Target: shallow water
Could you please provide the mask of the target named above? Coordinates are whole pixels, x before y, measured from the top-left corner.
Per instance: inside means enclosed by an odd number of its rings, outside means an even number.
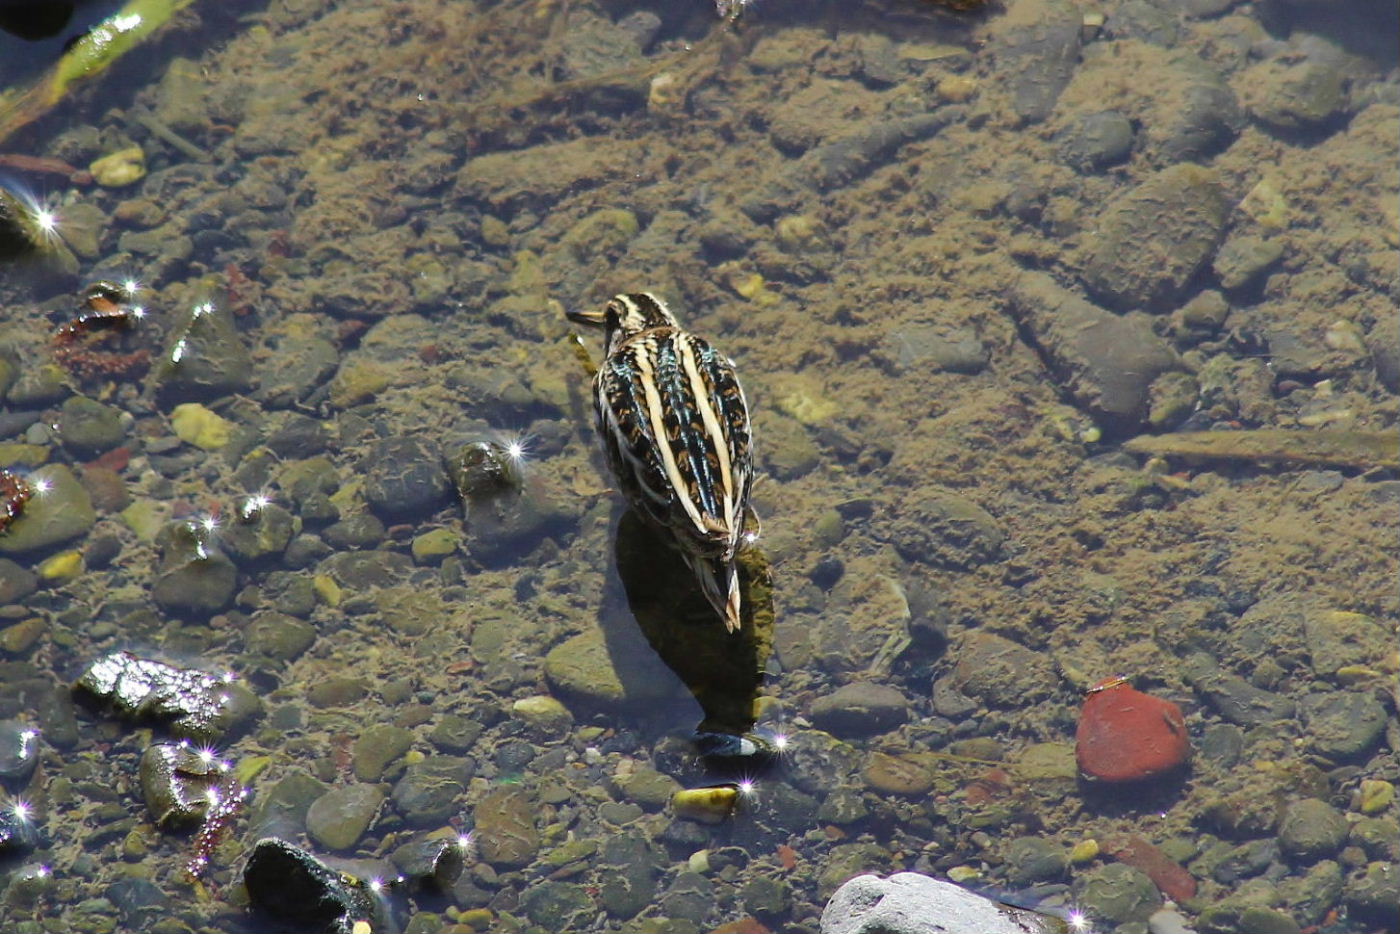
[[[474,835],[463,876],[443,894],[389,888],[382,926],[410,930],[813,931],[835,886],[860,871],[916,870],[1107,931],[1142,932],[1165,896],[1197,931],[1393,929],[1396,827],[1394,471],[1363,447],[1302,468],[1245,453],[1201,463],[1122,452],[1124,439],[1179,430],[1393,431],[1396,407],[1396,71],[1393,12],[1359,3],[1327,19],[1308,3],[1105,4],[1101,27],[1077,8],[1027,0],[965,13],[927,3],[757,4],[726,25],[708,4],[287,2],[234,13],[200,3],[0,145],[0,151],[67,163],[7,161],[14,187],[53,209],[65,244],[10,263],[0,284],[0,467],[70,466],[58,506],[39,495],[28,517],[79,516],[60,540],[27,547],[18,523],[0,539],[0,717],[42,730],[40,766],[4,789],[33,808],[41,845],[0,861],[3,930],[276,931],[287,925],[248,909],[241,869],[259,836],[280,835],[362,878],[395,876],[388,855],[425,835]],[[753,414],[762,531],[745,571],[752,613],[742,636],[728,637],[665,545],[623,512],[593,432],[589,386],[563,313],[641,289],[666,297],[683,323],[734,357]],[[94,659],[121,649],[236,678],[260,709],[217,743],[251,791],[198,885],[186,878],[193,832],[156,828],[136,763],[169,729],[73,704],[68,687]],[[1182,708],[1192,762],[1150,785],[1106,789],[1077,778],[1074,739],[1087,689],[1114,674]],[[57,338],[88,282],[132,277],[147,315],[129,334]],[[505,495],[462,505],[442,460],[480,439],[524,448]],[[711,825],[676,816],[674,790],[748,781],[730,817]],[[696,732],[785,739],[781,755],[701,758]],[[25,85],[55,52],[2,37],[0,79]],[[1124,870],[1127,836],[1140,835],[1195,881]],[[137,146],[125,179],[91,163]]]

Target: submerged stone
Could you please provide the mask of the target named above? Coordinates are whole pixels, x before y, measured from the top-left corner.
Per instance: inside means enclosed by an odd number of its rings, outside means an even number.
[[[232,599],[237,582],[237,570],[231,559],[212,543],[210,531],[197,523],[183,520],[167,524],[157,536],[156,542],[161,548],[161,559],[152,589],[152,597],[163,609],[176,614],[208,615],[226,607]]]
[[[258,909],[298,930],[350,934],[360,921],[375,929],[379,928],[375,900],[364,883],[346,874],[335,872],[311,854],[280,839],[264,837],[255,844],[244,870],[243,877],[250,903]]]
[[[975,931],[979,934],[1063,934],[1069,929],[1061,919],[1012,907],[974,893],[952,883],[911,872],[900,872],[883,879],[873,874],[855,876],[837,889],[823,911],[820,924],[821,934],[958,934]]]
[[[156,825],[163,828],[196,826],[203,822],[220,793],[219,789],[228,783],[229,764],[207,749],[196,749],[186,742],[156,744],[148,747],[141,757],[138,773],[144,799]]]
[[[1076,758],[1082,774],[1090,780],[1114,783],[1134,782],[1161,777],[1179,769],[1190,756],[1190,743],[1181,709],[1173,702],[1142,693],[1120,681],[1094,689],[1084,701],[1076,736]]]
[[[33,773],[39,758],[40,734],[37,729],[26,723],[0,720],[0,783],[14,788],[25,786]]]
[[[253,713],[257,706],[257,699],[233,682],[230,675],[218,676],[201,671],[183,669],[126,652],[115,652],[92,663],[75,684],[76,691],[99,703],[108,705],[120,716],[132,719],[152,719],[167,721],[171,732],[198,742],[207,742],[226,733]]]
[[[455,838],[430,837],[412,841],[400,847],[393,852],[391,859],[412,887],[423,887],[440,892],[448,892],[462,873],[468,841],[467,837]]]
[[[61,464],[51,464],[36,469],[24,479],[34,492],[25,504],[22,513],[5,527],[4,534],[0,536],[0,554],[18,554],[43,549],[86,534],[96,522],[96,514],[90,496],[69,467]]]

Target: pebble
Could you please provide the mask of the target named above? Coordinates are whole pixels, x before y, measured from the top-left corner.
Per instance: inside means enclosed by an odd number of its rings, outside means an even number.
[[[61,464],[51,464],[37,468],[26,478],[32,490],[47,486],[47,491],[31,497],[20,516],[11,522],[0,537],[0,554],[22,554],[48,548],[86,534],[96,522],[96,513],[88,493],[68,466]]]
[[[64,446],[80,458],[88,459],[120,445],[125,437],[125,428],[122,422],[120,411],[114,407],[83,396],[71,396],[61,405],[58,424],[59,436]]]
[[[1212,268],[1222,287],[1228,291],[1236,291],[1252,286],[1284,256],[1284,246],[1282,240],[1265,238],[1246,233],[1231,236],[1222,245],[1214,258]]]
[[[0,721],[0,784],[13,790],[23,788],[28,782],[38,762],[41,743],[40,732],[30,724],[12,720]]]
[[[573,718],[567,708],[557,700],[546,695],[536,695],[516,700],[512,705],[512,712],[515,716],[542,733],[555,735],[567,732],[573,722]]]
[[[1134,141],[1134,129],[1128,118],[1120,112],[1111,110],[1085,115],[1059,134],[1060,149],[1062,156],[1068,164],[1082,172],[1097,172],[1126,160],[1130,156]]]
[[[1369,815],[1379,814],[1387,810],[1394,801],[1396,796],[1394,784],[1388,781],[1377,779],[1365,779],[1361,782],[1357,798],[1357,808],[1362,814]]]
[[[475,772],[475,764],[472,759],[444,756],[431,756],[421,761],[409,765],[404,774],[395,785],[392,796],[393,803],[408,825],[415,827],[436,827],[456,812],[458,798]]]
[[[37,577],[28,569],[7,558],[0,558],[0,607],[19,603],[38,589]],[[4,638],[0,636],[0,649],[7,651],[22,651],[22,649],[11,650]]]
[[[1247,69],[1240,77],[1240,85],[1244,90],[1247,108],[1256,119],[1278,130],[1293,132],[1317,130],[1336,119],[1345,111],[1347,97],[1343,74],[1332,66],[1315,62],[1301,62],[1289,64],[1277,61],[1266,61]]]
[[[972,568],[997,559],[1001,554],[1007,535],[999,522],[978,504],[952,491],[922,483],[912,494],[901,501],[898,516],[889,526],[889,538],[901,555],[908,561],[955,568]]]
[[[537,807],[532,795],[526,788],[517,785],[498,787],[482,798],[473,809],[475,824],[475,839],[481,858],[496,867],[516,867],[526,865],[533,859],[541,844],[540,834],[535,822]]]
[[[194,304],[180,315],[171,331],[169,343],[153,368],[162,396],[172,400],[195,401],[244,391],[251,386],[252,366],[251,356],[239,333],[231,312],[216,303],[202,301]]]
[[[873,874],[857,875],[839,887],[822,910],[819,934],[941,934],[955,932],[976,932],[980,934],[1050,934],[1064,930],[1063,921],[1001,903],[974,893],[957,885],[916,873],[900,872],[883,879]]]
[[[986,631],[975,631],[964,636],[953,654],[958,660],[950,676],[953,686],[963,693],[993,706],[1015,708],[1048,697],[1057,685],[1057,678],[1049,662],[1044,656],[1001,636]]]
[[[1309,662],[1314,673],[1321,677],[1334,677],[1341,669],[1355,665],[1379,665],[1389,640],[1387,630],[1371,617],[1364,614],[1330,609],[1311,608],[1303,615],[1303,637]]]
[[[1255,686],[1242,678],[1223,671],[1211,656],[1203,652],[1194,652],[1186,658],[1182,668],[1183,675],[1196,691],[1203,696],[1220,715],[1232,723],[1245,727],[1258,726],[1292,718],[1296,709],[1294,702],[1288,698]]]
[[[1181,362],[1169,344],[1155,334],[1146,316],[1114,314],[1059,286],[1048,274],[1027,271],[1017,278],[1010,289],[1010,310],[1027,330],[1055,376],[1076,403],[1107,431],[1121,433],[1136,432],[1148,412],[1149,391],[1153,381],[1163,374],[1181,368]]]
[[[1059,96],[1072,77],[1080,55],[1082,16],[1070,3],[1048,2],[1035,7],[1034,19],[1009,20],[990,47],[1000,76],[997,82],[1008,87],[1012,97],[1012,110],[1024,123],[1037,123],[1049,116]]]
[[[932,763],[918,754],[897,755],[878,751],[871,753],[862,771],[862,776],[869,787],[885,793],[915,796],[926,794],[933,786],[935,778]]]
[[[1058,880],[1063,877],[1068,867],[1068,859],[1062,846],[1056,841],[1042,837],[1020,837],[1011,841],[1007,850],[1007,860],[1009,868],[1009,879],[1013,885],[1022,886]]]
[[[287,925],[306,931],[355,931],[357,921],[372,922],[369,929],[382,929],[374,898],[361,882],[346,874],[334,871],[308,852],[280,839],[263,838],[254,845],[243,872],[243,881],[251,904]]]
[[[1349,759],[1365,754],[1379,742],[1385,730],[1388,719],[1384,706],[1372,694],[1352,691],[1338,691],[1327,693],[1315,693],[1304,696],[1300,705],[1300,711],[1305,727],[1305,739],[1309,749],[1318,754],[1337,760]]]
[[[316,628],[309,622],[284,613],[271,610],[264,610],[254,614],[251,621],[244,629],[245,648],[250,652],[280,662],[289,662],[299,657],[315,642]]]
[[[1190,743],[1182,712],[1175,703],[1139,692],[1127,684],[1120,684],[1089,693],[1082,708],[1076,735],[1076,760],[1081,771],[1088,780],[1116,783],[1138,782],[1162,777],[1180,768],[1190,757]]]
[[[885,732],[905,722],[909,712],[909,702],[900,691],[887,685],[868,682],[855,682],[844,686],[829,694],[818,698],[813,702],[810,713],[813,724],[819,728],[840,737],[861,736]]]
[[[306,827],[308,835],[318,844],[331,850],[347,850],[353,847],[368,828],[384,802],[384,793],[375,785],[358,783],[331,789],[311,804],[306,814]]]
[[[229,766],[210,751],[196,749],[188,743],[159,743],[148,747],[143,753],[138,768],[139,780],[144,800],[156,826],[166,828],[196,826],[203,822],[211,807],[210,793],[218,790],[225,781]]]
[[[1230,209],[1216,174],[1198,165],[1184,163],[1170,166],[1113,199],[1101,213],[1087,247],[1088,259],[1082,274],[1087,285],[1115,308],[1167,311],[1214,252],[1223,234]]]
[[[1362,873],[1352,875],[1347,881],[1344,898],[1349,912],[1354,919],[1364,922],[1370,922],[1385,930],[1395,930],[1400,918],[1400,883],[1400,867],[1392,862],[1375,861],[1368,864]]]
[[[7,803],[6,807],[0,808],[0,859],[8,859],[22,855],[39,846],[41,839],[37,826],[30,812],[11,803]]]
[[[412,731],[400,726],[380,723],[367,727],[352,746],[352,767],[356,778],[363,782],[378,782],[388,766],[409,751],[415,738]]]
[[[381,515],[397,518],[418,516],[432,511],[445,503],[449,488],[448,478],[443,469],[440,453],[425,439],[418,437],[395,437],[376,442],[362,460],[365,497],[371,508]]]
[[[455,836],[443,837],[434,835],[405,843],[392,852],[391,860],[413,888],[424,887],[439,893],[448,893],[463,871],[468,850],[467,837]]]
[[[165,524],[157,535],[156,543],[162,551],[151,592],[152,599],[163,609],[173,614],[185,616],[208,616],[225,608],[231,603],[237,584],[237,569],[230,557],[214,544],[211,533],[194,521],[180,520]]]
[[[601,629],[591,628],[583,633],[569,638],[549,651],[544,658],[544,674],[552,686],[567,697],[588,706],[612,708],[624,703],[649,702],[671,694],[675,678],[643,641],[627,641],[616,647],[609,647]],[[620,672],[628,673],[625,682]]]
[[[1349,827],[1343,814],[1326,802],[1314,797],[1292,803],[1286,808],[1278,832],[1278,842],[1284,852],[1299,862],[1308,863],[1335,855],[1345,843]]]
[[[1157,888],[1149,877],[1140,870],[1121,863],[1113,863],[1087,871],[1075,879],[1073,886],[1077,906],[1089,917],[1114,924],[1137,922],[1146,923],[1149,917],[1163,905]]]

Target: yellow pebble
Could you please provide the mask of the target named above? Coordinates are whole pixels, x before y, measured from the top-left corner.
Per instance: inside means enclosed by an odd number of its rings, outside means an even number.
[[[1089,838],[1075,844],[1070,851],[1069,858],[1072,864],[1084,864],[1092,861],[1099,855],[1100,849],[1099,845],[1095,839]]]
[[[171,413],[171,425],[176,435],[183,441],[205,450],[215,450],[227,444],[230,439],[234,424],[201,404],[197,403],[185,403],[175,406]]]
[[[938,94],[944,99],[951,102],[965,102],[975,95],[977,91],[977,82],[973,78],[963,75],[951,75],[938,82],[937,89]]]
[[[89,171],[97,183],[105,187],[121,187],[132,184],[145,176],[146,172],[144,151],[138,146],[132,146],[99,158],[90,164]]]
[[[54,555],[42,562],[38,568],[38,573],[41,579],[51,582],[64,582],[72,579],[83,573],[84,567],[81,551],[71,550]]]
[[[721,823],[732,815],[737,804],[739,795],[738,788],[726,785],[691,789],[684,789],[675,793],[672,798],[672,808],[677,816],[700,822],[714,824]]]
[[[337,607],[342,599],[342,590],[332,577],[326,574],[318,574],[313,577],[313,588],[324,604],[332,608]]]
[[[1359,802],[1359,808],[1362,813],[1368,815],[1374,815],[1385,811],[1395,799],[1395,789],[1392,783],[1382,780],[1363,780],[1360,785]]]
[[[979,878],[981,874],[980,870],[975,867],[963,865],[950,868],[947,872],[949,880],[956,883],[961,883]]]

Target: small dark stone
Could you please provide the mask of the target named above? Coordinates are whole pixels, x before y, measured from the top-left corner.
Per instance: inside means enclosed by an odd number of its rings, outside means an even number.
[[[18,603],[36,591],[38,586],[37,577],[34,573],[7,558],[0,558],[0,606]]]
[[[449,490],[449,483],[437,453],[425,439],[414,437],[399,437],[380,441],[374,444],[362,463],[365,481],[364,490],[368,503],[377,513],[396,518],[420,515],[432,511],[443,503]]]
[[[1128,118],[1118,111],[1103,111],[1084,116],[1062,133],[1060,139],[1061,151],[1066,162],[1082,172],[1095,172],[1126,160],[1130,154],[1134,143],[1134,130]]]
[[[125,436],[119,409],[82,396],[71,396],[62,404],[59,419],[59,433],[64,446],[80,458],[87,459],[121,444]]]
[[[1302,700],[1301,712],[1306,728],[1306,738],[1310,749],[1319,754],[1335,759],[1347,759],[1363,755],[1378,743],[1385,730],[1387,715],[1384,706],[1370,693],[1345,691],[1306,695]]]
[[[411,885],[445,893],[450,890],[462,873],[466,848],[465,838],[425,838],[412,841],[401,846],[393,852],[391,859]]]
[[[404,775],[395,786],[392,797],[394,805],[409,825],[416,827],[430,827],[438,825],[453,813],[457,798],[465,789],[466,783],[476,771],[472,759],[443,756],[434,756],[409,766]]]
[[[283,424],[269,436],[266,443],[269,448],[281,458],[307,458],[321,453],[326,449],[329,439],[329,433],[324,423],[316,419],[297,413],[292,413]]]
[[[321,534],[327,542],[337,549],[352,548],[373,548],[383,541],[386,533],[386,527],[379,518],[371,514],[363,513],[350,516],[325,528]]]
[[[454,753],[461,753],[469,751],[483,731],[484,727],[481,723],[455,714],[448,714],[433,728],[428,737],[434,745],[445,752]]]
[[[0,859],[6,859],[24,854],[40,845],[40,836],[31,814],[25,809],[11,805],[0,808]]]
[[[1010,878],[1013,884],[1023,886],[1035,883],[1057,880],[1064,876],[1068,865],[1067,854],[1062,846],[1053,840],[1041,837],[1022,837],[1011,841],[1008,850],[1008,861],[1010,865]]]
[[[1281,848],[1294,859],[1305,863],[1332,856],[1340,850],[1346,839],[1349,829],[1345,816],[1326,802],[1313,797],[1292,803],[1285,811],[1278,833],[1278,841]]]
[[[232,599],[237,583],[237,570],[231,559],[213,543],[211,532],[196,522],[182,520],[168,523],[156,537],[161,550],[161,559],[152,589],[152,598],[165,610],[182,615],[210,615],[228,606]]]
[[[13,789],[24,788],[38,763],[40,746],[40,732],[31,725],[16,721],[0,721],[0,783]]]
[[[243,878],[251,905],[283,922],[296,925],[298,930],[349,934],[357,920],[369,922],[374,930],[381,927],[377,914],[374,899],[362,882],[332,870],[309,853],[280,839],[263,838],[255,845],[244,869]]]

